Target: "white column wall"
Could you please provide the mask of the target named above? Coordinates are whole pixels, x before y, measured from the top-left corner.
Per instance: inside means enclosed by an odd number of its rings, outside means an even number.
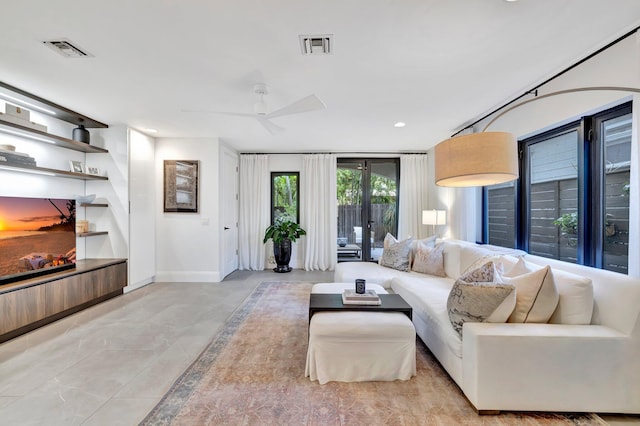
[[[219,247],[219,180],[218,175],[219,153],[219,142],[217,138],[156,138],[155,166],[156,258],[156,282],[221,282]],[[163,160],[199,160],[199,213],[163,213]]]
[[[129,201],[130,205],[129,224],[130,243],[129,248],[129,284],[125,291],[131,291],[155,280],[155,257],[156,252],[155,225],[156,194],[155,187],[155,139],[129,128]]]

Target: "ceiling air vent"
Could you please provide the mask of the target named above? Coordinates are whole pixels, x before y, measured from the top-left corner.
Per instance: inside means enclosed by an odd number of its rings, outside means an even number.
[[[92,57],[93,55],[84,50],[79,48],[73,44],[69,40],[63,39],[48,41],[44,41],[43,43],[59,54],[67,58],[75,58]]]
[[[325,34],[323,35],[301,35],[299,36],[302,54],[305,55],[332,54],[333,48],[333,34]]]

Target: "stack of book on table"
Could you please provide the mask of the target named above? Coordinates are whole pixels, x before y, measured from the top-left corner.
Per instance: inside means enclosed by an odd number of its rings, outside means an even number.
[[[354,291],[356,290],[346,289],[342,295],[343,304],[373,305],[380,305],[381,301],[380,297],[376,294],[374,290],[366,290],[364,294],[359,294]]]

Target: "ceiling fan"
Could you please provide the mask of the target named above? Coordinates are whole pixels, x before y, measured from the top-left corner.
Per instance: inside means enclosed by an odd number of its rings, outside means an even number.
[[[325,104],[316,96],[312,94],[281,108],[267,114],[267,106],[263,97],[269,93],[268,88],[265,84],[255,84],[253,90],[256,95],[260,98],[254,105],[254,113],[245,113],[218,111],[196,110],[182,110],[186,112],[199,112],[228,115],[252,118],[256,119],[269,133],[274,134],[284,131],[284,129],[270,121],[273,118],[324,109],[326,108]]]

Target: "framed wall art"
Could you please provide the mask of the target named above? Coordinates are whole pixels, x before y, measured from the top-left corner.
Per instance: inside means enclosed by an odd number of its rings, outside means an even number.
[[[195,160],[164,160],[164,212],[175,212],[198,213],[199,161]]]
[[[70,160],[70,171],[76,173],[85,173],[84,166],[84,164],[82,162],[78,161]]]

